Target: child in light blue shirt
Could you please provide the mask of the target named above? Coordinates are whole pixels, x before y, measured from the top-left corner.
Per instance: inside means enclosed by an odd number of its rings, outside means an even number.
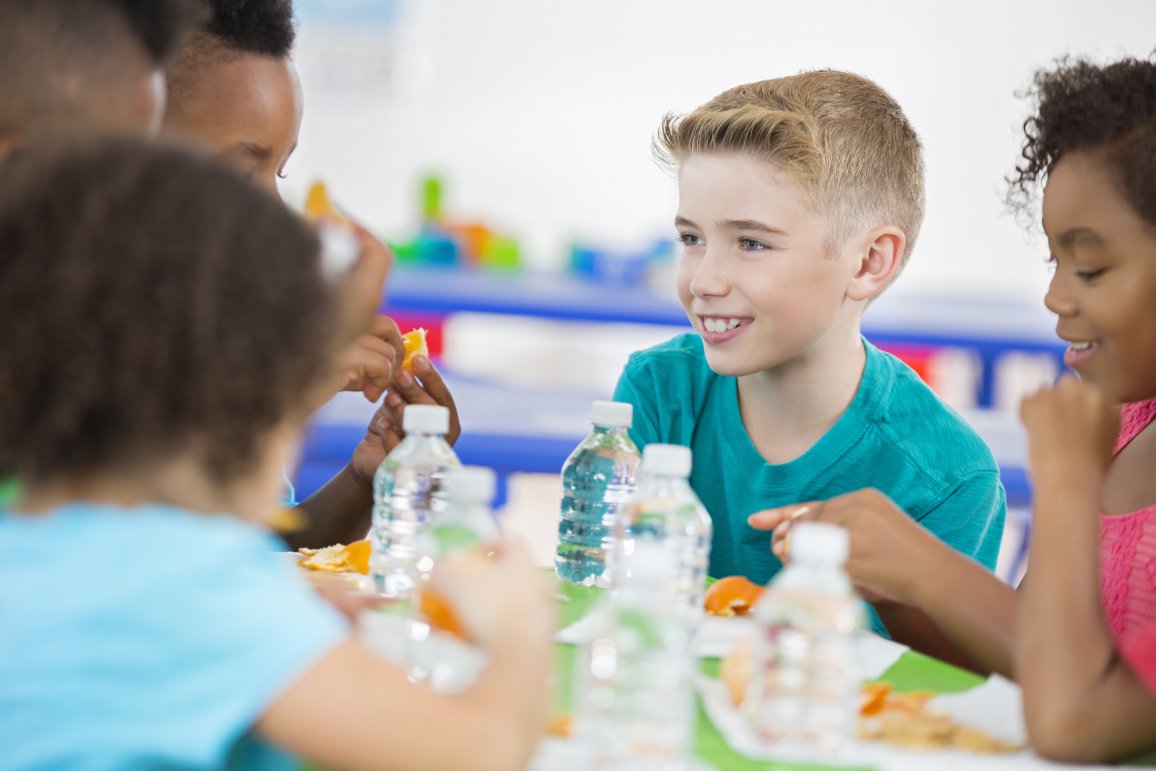
[[[333,355],[366,323],[339,311],[349,287],[322,277],[319,240],[310,227],[239,174],[180,148],[125,139],[103,139],[72,145],[26,147],[4,165],[0,202],[0,338],[6,341],[0,367],[0,465],[21,479],[20,495],[0,510],[0,761],[4,769],[284,768],[306,761],[336,769],[443,769],[477,765],[479,737],[490,740],[482,767],[511,768],[523,766],[539,737],[549,696],[553,622],[548,591],[528,557],[513,544],[501,543],[497,560],[439,564],[435,579],[490,664],[471,687],[451,696],[420,686],[358,642],[348,624],[276,550],[262,523],[279,506],[284,461],[294,452],[311,400],[323,388]]]

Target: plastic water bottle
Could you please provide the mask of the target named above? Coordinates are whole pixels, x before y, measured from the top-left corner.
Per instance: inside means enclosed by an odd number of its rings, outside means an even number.
[[[608,587],[611,583],[607,567],[607,557],[612,545],[615,525],[621,506],[633,491],[640,459],[638,450],[628,433],[632,420],[632,404],[596,400],[592,408],[593,431],[570,455],[562,469],[563,492],[555,568],[559,578],[574,584]]]
[[[641,538],[656,538],[672,553],[675,565],[673,601],[690,623],[697,623],[702,617],[706,574],[711,545],[712,523],[709,514],[688,482],[692,461],[691,449],[678,445],[652,444],[645,447],[639,474],[638,486],[623,508],[618,523],[614,548],[614,583],[616,587],[629,579],[632,568],[632,554]]]
[[[822,758],[835,756],[857,738],[860,677],[854,642],[864,623],[863,609],[843,568],[848,552],[848,535],[842,527],[821,523],[800,523],[791,528],[788,565],[774,578],[753,612],[761,630],[755,644],[753,674],[743,709],[761,741],[787,755]]]
[[[433,514],[418,540],[422,558],[431,560],[435,571],[440,560],[477,549],[481,549],[497,540],[500,534],[491,506],[496,492],[495,473],[489,468],[470,466],[448,471],[445,477],[446,510]],[[420,601],[411,616],[406,631],[406,666],[411,680],[428,682],[433,689],[444,692],[460,691],[472,683],[486,663],[486,657],[482,651],[435,637],[433,628],[422,613],[424,606]]]
[[[691,639],[693,633],[672,597],[672,577],[676,571],[673,555],[658,539],[645,538],[638,541],[628,558],[630,578],[605,600],[597,614],[598,628],[580,655],[576,681],[579,687],[575,729],[585,761],[584,767],[619,771],[671,771],[686,769],[695,720]]]
[[[418,581],[428,574],[433,562],[419,549],[419,538],[430,519],[446,509],[443,481],[446,472],[460,467],[460,461],[444,438],[449,426],[449,412],[445,407],[428,405],[408,405],[404,411],[403,426],[406,436],[384,460],[374,477],[374,503],[371,532],[372,550],[370,562],[370,572],[375,590],[386,597],[410,600]]]
[[[422,556],[430,558],[435,565],[439,558],[464,552],[497,541],[500,531],[492,510],[492,503],[496,493],[496,476],[492,469],[476,466],[466,466],[447,471],[444,478],[445,509],[433,514],[419,539]]]

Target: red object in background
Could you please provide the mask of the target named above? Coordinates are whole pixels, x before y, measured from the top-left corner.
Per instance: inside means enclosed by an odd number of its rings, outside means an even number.
[[[408,314],[385,314],[394,320],[402,334],[419,327],[425,328],[427,332],[426,341],[431,359],[439,359],[443,350],[443,331],[444,317],[436,315]]]
[[[935,352],[934,348],[919,346],[911,346],[899,344],[878,344],[878,348],[895,356],[914,370],[921,380],[934,390],[937,390],[937,385],[934,381],[931,374],[931,362]]]

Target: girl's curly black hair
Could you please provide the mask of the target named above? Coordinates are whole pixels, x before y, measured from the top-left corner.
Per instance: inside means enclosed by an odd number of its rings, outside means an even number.
[[[1073,152],[1101,153],[1107,169],[1117,178],[1120,191],[1143,219],[1156,226],[1156,60],[1151,58],[1127,58],[1102,66],[1089,60],[1065,58],[1058,60],[1054,68],[1037,72],[1026,95],[1034,101],[1034,114],[1025,121],[1022,160],[1008,180],[1008,205],[1021,215],[1033,209],[1038,187],[1063,156]]]
[[[28,146],[5,163],[0,176],[0,366],[0,468],[30,482],[81,478],[114,469],[133,469],[193,451],[216,482],[226,483],[247,473],[257,461],[262,439],[286,419],[302,419],[330,367],[336,332],[336,297],[320,273],[319,241],[312,229],[283,205],[233,171],[180,147],[135,140],[103,138],[70,145]]]

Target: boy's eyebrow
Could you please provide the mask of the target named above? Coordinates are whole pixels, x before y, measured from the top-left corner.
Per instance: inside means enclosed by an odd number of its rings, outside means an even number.
[[[743,219],[739,220],[728,220],[716,222],[716,225],[721,229],[744,230],[753,230],[765,232],[770,234],[785,235],[785,231],[781,229],[770,226],[755,220]]]
[[[758,231],[776,235],[786,235],[786,232],[781,229],[773,227],[755,220],[741,219],[737,220],[722,220],[715,223],[719,229]],[[674,221],[676,227],[680,226],[698,228],[695,223],[683,216],[677,216]]]

